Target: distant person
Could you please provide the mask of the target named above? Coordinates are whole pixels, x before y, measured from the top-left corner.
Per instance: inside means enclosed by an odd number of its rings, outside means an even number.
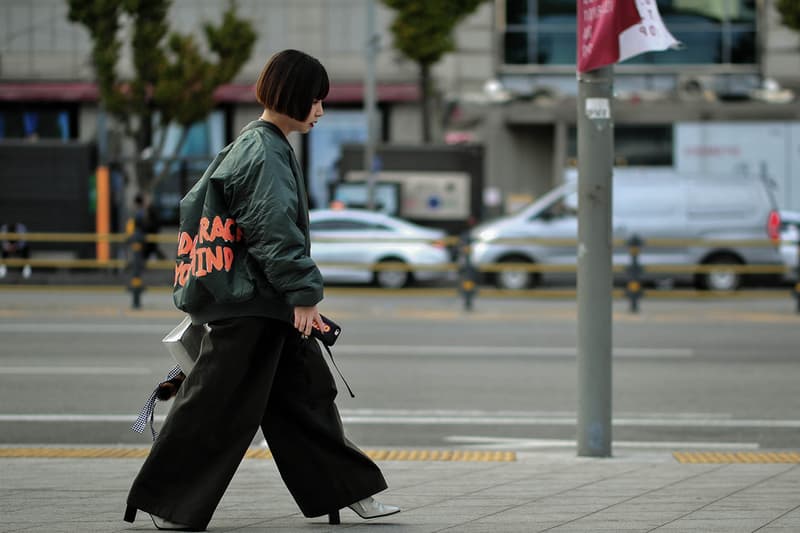
[[[132,251],[136,254],[143,251],[143,244],[146,236],[145,221],[146,216],[144,198],[142,194],[137,194],[134,199],[133,204],[133,214],[127,219],[125,231],[127,236],[127,241],[131,246]]]
[[[129,235],[137,233],[145,233],[145,223],[146,213],[144,196],[139,192],[134,198],[133,205],[133,214],[129,219],[127,225],[127,232]]]
[[[156,243],[147,240],[147,235],[152,234],[158,234],[161,227],[161,223],[157,208],[145,200],[145,196],[139,192],[134,199],[134,211],[132,216],[128,222],[127,232],[131,242],[138,242],[142,243],[142,259],[147,261],[153,254],[159,259],[165,259],[166,257]]]
[[[28,244],[22,235],[27,234],[27,227],[21,222],[17,222],[12,224],[6,223],[0,225],[0,233],[14,233],[18,235],[14,238],[3,239],[2,244],[2,258],[5,259],[11,258],[30,259],[30,249]],[[24,264],[22,271],[22,276],[26,279],[30,278],[32,271],[30,264]],[[5,263],[0,263],[0,278],[4,278],[8,271]]]
[[[145,234],[159,234],[161,227],[161,219],[159,211],[156,205],[152,202],[147,202],[144,213],[143,226]],[[143,254],[146,261],[151,255],[155,255],[157,259],[164,260],[166,257],[159,247],[157,242],[145,241]]]
[[[296,50],[286,50],[271,57],[256,83],[256,98],[263,108],[261,116],[247,125],[234,142],[218,154],[201,179],[180,202],[181,228],[173,296],[176,306],[190,314],[193,324],[207,324],[196,363],[181,385],[168,416],[129,492],[124,520],[134,522],[137,509],[149,512],[157,529],[204,530],[260,427],[281,475],[302,513],[309,517],[328,515],[330,523],[338,523],[339,510],[347,506],[363,518],[374,518],[400,512],[399,508],[377,502],[372,496],[388,487],[378,466],[346,438],[335,402],[336,386],[317,341],[309,338],[313,328],[324,327],[317,306],[323,298],[323,278],[310,253],[308,201],[302,172],[287,137],[291,132],[308,133],[323,115],[322,101],[329,91],[329,79],[323,66],[314,58]]]

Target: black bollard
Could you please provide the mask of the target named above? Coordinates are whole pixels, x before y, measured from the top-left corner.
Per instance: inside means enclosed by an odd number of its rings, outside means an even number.
[[[470,255],[471,251],[471,242],[469,230],[461,236],[460,251],[459,289],[464,302],[464,310],[469,311],[473,310],[473,300],[477,290],[477,271],[472,263]]]
[[[141,308],[141,295],[144,290],[143,274],[145,266],[144,249],[145,234],[140,231],[134,231],[129,240],[131,255],[131,260],[129,264],[131,269],[131,277],[128,288],[132,295],[132,308],[137,309]]]
[[[640,249],[644,242],[638,235],[633,235],[627,242],[630,258],[630,262],[626,270],[628,278],[626,286],[626,294],[629,299],[631,313],[639,313],[639,301],[643,294],[641,283],[641,279],[642,269],[639,260]]]

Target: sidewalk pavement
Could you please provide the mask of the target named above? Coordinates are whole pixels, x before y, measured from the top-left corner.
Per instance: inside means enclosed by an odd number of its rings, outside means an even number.
[[[728,455],[672,454],[615,447],[613,459],[578,458],[573,450],[514,453],[514,460],[378,460],[390,487],[379,499],[402,507],[401,514],[366,522],[347,509],[342,512],[342,525],[328,526],[326,517],[308,519],[302,516],[283,484],[272,459],[245,458],[211,522],[209,531],[382,531],[391,533],[448,531],[473,533],[538,532],[793,532],[800,532],[800,454],[794,452],[775,455],[762,450]],[[0,533],[18,531],[47,533],[153,531],[155,527],[141,511],[133,525],[122,521],[127,490],[145,455],[142,449],[110,448],[123,453],[85,454],[54,453],[52,457],[36,457],[46,447],[30,448],[20,457],[9,457],[10,446],[0,446]],[[479,300],[474,312],[464,313],[453,298],[393,299],[354,297],[332,291],[327,307],[336,317],[377,312],[399,317],[447,320],[529,319],[532,314],[543,320],[576,319],[574,301]],[[640,316],[628,316],[624,302],[616,302],[615,320],[797,322],[792,300],[744,301],[647,301]],[[68,299],[58,290],[3,294],[4,318],[56,316],[64,312],[92,317],[112,315],[126,308],[128,297],[122,289],[112,293],[70,292]],[[172,306],[168,291],[147,293],[142,311],[123,311],[144,320],[166,320],[181,316]]]
[[[378,461],[391,487],[379,499],[402,507],[400,514],[365,522],[349,510],[342,511],[342,525],[329,526],[326,517],[309,519],[302,516],[284,486],[272,459],[245,458],[208,528],[211,532],[312,531],[456,532],[692,532],[800,532],[800,466],[794,453],[792,463],[767,463],[767,454],[752,456],[743,453],[740,459],[758,461],[750,464],[682,463],[675,455],[642,451],[624,452],[612,458],[578,458],[574,452],[544,452],[516,454],[515,460],[481,461]],[[127,491],[142,458],[74,458],[62,456],[54,458],[0,458],[0,532],[110,532],[155,530],[147,515],[141,511],[132,525],[122,521]]]

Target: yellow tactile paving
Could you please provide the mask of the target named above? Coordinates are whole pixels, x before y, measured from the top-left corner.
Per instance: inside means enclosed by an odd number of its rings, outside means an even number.
[[[508,451],[452,450],[396,449],[388,450],[375,449],[365,450],[365,454],[376,461],[447,461],[470,462],[511,462],[516,461],[516,453]],[[0,458],[142,458],[148,455],[150,448],[138,447],[111,447],[107,448],[97,447],[0,447]],[[245,457],[251,459],[271,459],[272,456],[268,449],[250,448],[246,453]]]
[[[59,447],[12,447],[7,448],[0,448],[0,457],[5,458],[135,458],[146,457],[149,452],[149,448],[122,448],[118,447],[108,448],[86,447],[67,448]]]
[[[502,462],[516,461],[516,453],[507,451],[454,450],[369,450],[365,452],[373,459],[380,461],[384,460],[389,461],[472,461],[485,462],[489,461]]]
[[[784,463],[793,464],[800,463],[800,452],[674,452],[673,456],[679,463],[690,464],[715,464],[736,463],[740,464],[747,463],[755,464],[774,463]]]

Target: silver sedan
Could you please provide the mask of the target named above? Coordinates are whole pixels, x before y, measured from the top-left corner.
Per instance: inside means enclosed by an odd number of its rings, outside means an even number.
[[[450,262],[450,255],[446,246],[446,234],[443,230],[423,227],[382,213],[355,209],[322,209],[310,211],[311,249],[312,258],[316,261],[326,282],[371,283],[387,288],[401,288],[415,281],[429,281],[449,278],[448,266]]]

